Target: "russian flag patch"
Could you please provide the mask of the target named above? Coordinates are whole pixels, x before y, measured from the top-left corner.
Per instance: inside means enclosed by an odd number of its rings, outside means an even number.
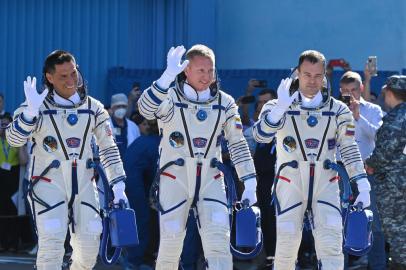
[[[355,132],[355,126],[353,125],[347,125],[345,135],[350,136],[354,136]]]
[[[238,129],[243,129],[243,128],[241,120],[239,116],[235,116],[235,127]]]

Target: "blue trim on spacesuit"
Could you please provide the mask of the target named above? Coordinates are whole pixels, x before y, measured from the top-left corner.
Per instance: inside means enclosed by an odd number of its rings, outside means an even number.
[[[355,182],[359,180],[360,179],[366,178],[369,176],[365,173],[363,173],[358,175],[357,175],[350,178],[349,181],[351,181]]]
[[[300,111],[296,111],[290,110],[291,111],[287,111],[286,114],[291,115],[299,115],[302,113]]]
[[[183,200],[183,201],[172,207],[167,210],[164,210],[160,211],[161,215],[164,215],[178,208],[184,204],[184,202],[185,204],[187,200]]]
[[[204,201],[209,201],[219,203],[223,205],[227,208],[228,208],[228,205],[225,203],[219,200],[210,198],[203,198]]]
[[[24,124],[28,126],[34,126],[35,122],[36,124],[37,117],[35,117],[30,121],[24,118],[24,114],[22,112],[19,116],[19,118],[23,123]]]
[[[31,133],[32,132],[28,132],[23,129],[19,126],[18,121],[14,121],[14,126],[17,131],[21,134],[25,136],[29,136]]]
[[[186,108],[184,109],[188,108],[188,104],[180,102],[176,102],[174,103],[175,105],[176,106],[180,108]]]
[[[160,105],[162,102],[162,100],[161,100],[155,95],[151,89],[148,89],[147,92],[148,96],[158,105]]]
[[[65,201],[62,201],[58,203],[43,210],[38,212],[38,215],[40,215],[49,211],[65,203]]]
[[[159,92],[164,93],[162,94],[167,94],[169,88],[167,89],[161,88],[156,82],[155,80],[152,84],[153,87]]]
[[[245,176],[241,177],[240,176],[240,181],[244,182],[245,181],[252,178],[256,178],[256,173],[252,173]]]
[[[75,233],[75,222],[74,218],[73,205],[75,198],[75,197],[78,193],[78,188],[77,169],[77,164],[75,159],[72,163],[72,171],[71,175],[72,183],[72,187],[70,199],[68,203],[68,216],[69,224],[71,224],[72,228],[72,233]]]
[[[51,115],[58,114],[58,110],[59,112],[62,111],[66,111],[66,110],[61,110],[50,109],[42,111],[42,114],[45,115]],[[89,109],[78,109],[77,112],[79,114],[88,114],[95,115],[95,112],[93,110]],[[67,112],[68,111],[70,110],[67,110]],[[89,101],[90,103],[90,100]]]
[[[297,203],[283,210],[282,211],[278,200],[276,194],[275,196],[275,202],[277,210],[277,212],[278,216],[283,214],[303,204],[302,203],[302,202]]]
[[[220,105],[213,105],[212,108],[214,110],[219,109],[220,110],[224,110],[225,112],[225,107],[219,104]]]
[[[276,134],[275,132],[271,133],[267,133],[261,129],[261,125],[255,125],[254,128],[257,127],[258,134],[262,136],[262,137],[266,137],[267,138],[272,137]]]
[[[317,200],[318,203],[324,204],[330,206],[334,208],[339,212],[339,213],[341,217],[341,213],[342,214],[340,209],[334,205],[326,201],[321,200]]]
[[[82,201],[81,200],[81,205],[84,205],[91,208],[92,209],[100,216],[100,212],[92,205],[89,203]]]
[[[325,111],[321,112],[321,115],[324,116],[335,116],[336,114],[334,112],[330,111]],[[301,111],[291,110],[287,111],[286,113],[289,115],[301,115]]]
[[[284,117],[276,123],[272,123],[266,118],[268,117],[264,117],[264,120],[265,124],[272,128],[276,128],[280,127],[284,119]]]

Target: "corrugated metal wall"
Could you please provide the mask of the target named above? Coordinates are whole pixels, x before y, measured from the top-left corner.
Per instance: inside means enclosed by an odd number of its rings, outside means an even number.
[[[107,70],[110,66],[127,65],[128,59],[127,55],[128,51],[128,1],[122,0],[0,0],[0,91],[5,93],[6,109],[11,112],[24,100],[23,87],[23,80],[29,74],[40,77],[44,59],[52,51],[56,49],[62,49],[70,51],[75,55],[82,71],[88,83],[91,94],[96,97],[102,97],[105,90]]]
[[[108,68],[122,66],[126,68],[161,69],[166,65],[166,53],[170,47],[182,44],[188,47],[196,43],[204,43],[215,49],[215,14],[216,0],[49,0],[0,0],[0,91],[5,94],[7,111],[13,111],[24,99],[22,83],[28,74],[40,77],[44,59],[52,51],[56,49],[68,50],[74,54],[88,84],[90,94],[105,103],[109,103],[111,94],[106,82]],[[131,89],[122,89],[123,93]]]

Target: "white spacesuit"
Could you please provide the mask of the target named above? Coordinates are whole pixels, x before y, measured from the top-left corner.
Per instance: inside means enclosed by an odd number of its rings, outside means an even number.
[[[337,172],[324,168],[325,160],[335,161],[336,146],[340,145],[342,160],[351,179],[359,181],[358,186],[362,196],[356,200],[363,202],[366,208],[369,203],[369,187],[363,165],[354,136],[354,128],[352,114],[345,104],[329,96],[326,91],[320,92],[311,100],[307,99],[296,91],[294,95],[289,96],[289,87],[291,83],[291,78],[283,81],[278,89],[278,100],[273,100],[264,105],[259,120],[254,126],[254,136],[257,141],[263,143],[268,143],[276,137],[277,147],[277,172],[273,193],[277,216],[277,243],[274,269],[281,270],[295,269],[295,263],[299,246],[301,241],[302,230],[304,222],[312,228],[317,255],[322,269],[343,269],[342,241],[342,222]]]
[[[240,180],[245,181],[245,193],[242,198],[248,198],[252,205],[256,200],[255,193],[256,189],[255,170],[247,144],[242,133],[242,124],[233,98],[219,89],[215,82],[210,88],[200,92],[193,89],[186,81],[185,76],[183,72],[177,76],[175,87],[167,89],[168,83],[162,83],[162,77],[149,88],[144,91],[139,101],[139,112],[148,119],[157,118],[162,137],[160,145],[160,169],[170,162],[179,159],[184,159],[183,166],[174,165],[167,168],[161,173],[159,189],[160,215],[160,245],[156,269],[177,270],[185,233],[186,223],[189,211],[192,207],[196,215],[205,255],[209,269],[224,270],[232,270],[232,258],[230,252],[230,233],[226,194],[223,176],[219,170],[210,166],[212,159],[222,160],[220,143],[223,135],[227,141],[232,160]],[[168,54],[168,69],[172,61],[178,64],[184,52],[183,47],[176,47],[174,54],[178,53],[178,58],[171,56],[172,49]],[[186,64],[173,72],[174,76],[181,72]],[[163,76],[167,75],[167,70]]]
[[[94,178],[94,170],[87,168],[87,161],[93,157],[91,146],[91,140],[93,135],[100,149],[100,159],[110,183],[122,188],[125,175],[117,147],[113,139],[108,114],[101,103],[83,93],[77,92],[66,103],[57,93],[55,89],[47,95],[47,88],[41,95],[36,92],[36,80],[29,77],[24,84],[27,101],[15,111],[14,120],[7,130],[7,140],[11,145],[16,147],[24,145],[29,138],[33,141],[30,169],[31,183],[29,195],[30,202],[38,235],[38,250],[36,266],[38,270],[60,270],[64,254],[64,243],[68,227],[71,232],[71,244],[73,249],[71,269],[79,270],[89,270],[94,268],[99,248],[99,240],[102,229],[99,204]],[[121,198],[126,195],[116,196]]]

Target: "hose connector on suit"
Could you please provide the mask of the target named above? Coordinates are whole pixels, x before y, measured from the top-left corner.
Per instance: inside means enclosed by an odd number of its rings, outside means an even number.
[[[184,158],[179,158],[177,159],[169,162],[165,164],[162,168],[158,169],[149,191],[149,199],[151,207],[160,212],[164,211],[159,201],[159,189],[160,175],[168,168],[173,165],[182,166],[184,166],[185,162]]]
[[[339,164],[335,163],[328,159],[326,159],[323,164],[324,169],[328,170],[329,169],[335,170],[338,174],[342,182],[343,188],[343,193],[341,199],[341,206],[344,208],[348,208],[349,204],[349,200],[351,195],[351,188],[349,180],[349,177],[344,167],[340,166]]]
[[[251,259],[257,256],[261,252],[263,245],[263,236],[260,224],[260,211],[258,207],[253,206],[249,207],[248,201],[243,201],[240,203],[241,209],[236,209],[236,236],[237,242],[235,243],[247,248],[252,248],[252,250],[248,252],[241,252],[230,243],[230,250],[234,257],[244,260]],[[210,162],[210,168],[216,168],[223,173],[227,191],[228,208],[230,209],[230,228],[232,228],[233,220],[233,213],[231,210],[233,206],[238,204],[234,179],[228,167],[216,158],[213,158]],[[247,228],[249,232],[247,235]]]
[[[213,168],[217,168],[219,163],[219,162],[217,158],[213,158],[210,163],[210,167]]]

